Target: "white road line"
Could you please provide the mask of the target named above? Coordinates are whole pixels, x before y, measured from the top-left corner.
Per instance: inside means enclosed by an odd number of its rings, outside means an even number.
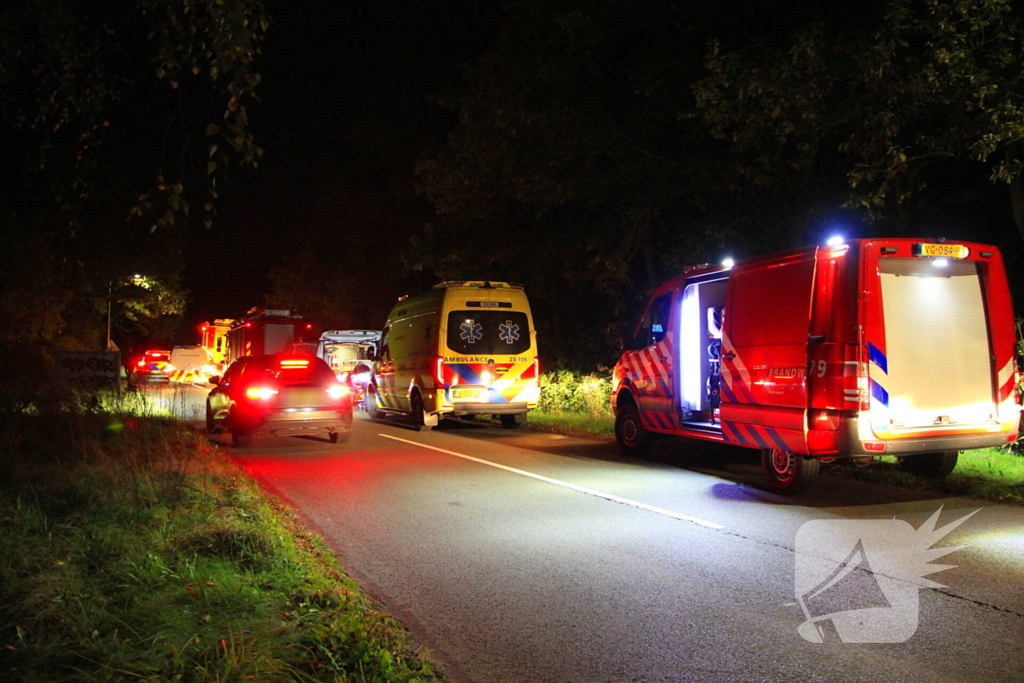
[[[385,434],[379,432],[378,436],[415,446],[443,453],[500,469],[516,474],[559,486],[582,493],[684,521],[688,521],[704,527],[715,529],[723,529],[723,525],[686,515],[607,493],[529,472],[448,450]]]

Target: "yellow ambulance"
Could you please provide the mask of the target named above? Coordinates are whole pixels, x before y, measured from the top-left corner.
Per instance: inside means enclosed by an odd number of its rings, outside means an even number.
[[[436,426],[442,416],[497,415],[505,428],[516,428],[525,422],[527,413],[538,405],[540,374],[535,331],[527,297],[522,288],[502,282],[474,281],[448,281],[435,286],[429,293],[400,298],[386,320],[366,396],[367,411],[372,418],[395,413],[412,417],[417,430]]]

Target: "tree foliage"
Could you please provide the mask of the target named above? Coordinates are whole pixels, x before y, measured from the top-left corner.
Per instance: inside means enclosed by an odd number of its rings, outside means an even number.
[[[215,211],[218,183],[233,164],[255,165],[262,152],[253,140],[247,116],[261,78],[253,67],[269,23],[260,0],[135,0],[127,4],[68,0],[17,0],[0,8],[0,140],[9,152],[0,164],[4,181],[0,190],[0,227],[13,236],[19,266],[8,273],[7,287],[25,296],[6,297],[0,315],[31,321],[8,334],[20,340],[86,346],[93,344],[111,292],[116,296],[115,324],[137,328],[182,312],[185,293],[179,285],[182,234],[170,229],[192,219],[195,205],[202,207],[199,218],[209,226]],[[154,282],[148,291],[117,286],[139,272]]]
[[[436,269],[442,277],[508,280],[529,286],[549,352],[570,363],[586,358],[611,357],[615,314],[634,307],[648,290],[677,268],[714,253],[728,235],[744,227],[727,198],[729,189],[716,143],[698,123],[681,115],[692,109],[692,95],[685,86],[701,74],[706,24],[703,2],[680,5],[654,0],[592,3],[519,0],[508,5],[496,45],[467,72],[468,88],[444,98],[459,119],[445,146],[419,164],[420,191],[432,201],[438,216],[413,249],[413,266]],[[595,319],[603,321],[592,334],[580,335]]]
[[[863,25],[831,25],[823,20],[801,27],[783,47],[726,50],[713,42],[707,61],[709,75],[695,86],[700,113],[716,135],[733,143],[744,176],[767,186],[798,173],[828,174],[828,169],[838,170],[845,185],[845,204],[901,231],[910,230],[912,208],[948,201],[951,187],[961,199],[980,176],[1009,187],[1017,225],[1024,236],[1024,184],[1020,145],[1024,135],[1024,26],[1012,0],[890,0]]]

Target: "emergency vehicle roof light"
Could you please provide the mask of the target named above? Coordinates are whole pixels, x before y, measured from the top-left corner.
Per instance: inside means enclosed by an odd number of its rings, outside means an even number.
[[[730,258],[725,258],[721,263],[722,266],[726,268],[732,268],[735,264],[734,259]]]
[[[836,247],[845,244],[845,240],[843,236],[839,235],[834,235],[826,241],[827,246]]]

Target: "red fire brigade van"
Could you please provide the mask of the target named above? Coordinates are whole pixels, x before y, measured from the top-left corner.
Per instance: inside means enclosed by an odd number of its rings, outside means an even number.
[[[690,437],[761,449],[762,467],[770,487],[785,494],[805,491],[815,479],[821,462],[847,457],[863,465],[882,455],[897,456],[905,468],[928,476],[943,477],[953,470],[960,450],[1002,445],[1017,439],[1020,418],[1012,305],[1001,255],[997,248],[976,243],[896,238],[860,240],[836,246],[813,247],[749,259],[732,267],[695,266],[655,291],[642,320],[614,369],[612,402],[617,440],[624,453],[641,455],[655,433]]]

